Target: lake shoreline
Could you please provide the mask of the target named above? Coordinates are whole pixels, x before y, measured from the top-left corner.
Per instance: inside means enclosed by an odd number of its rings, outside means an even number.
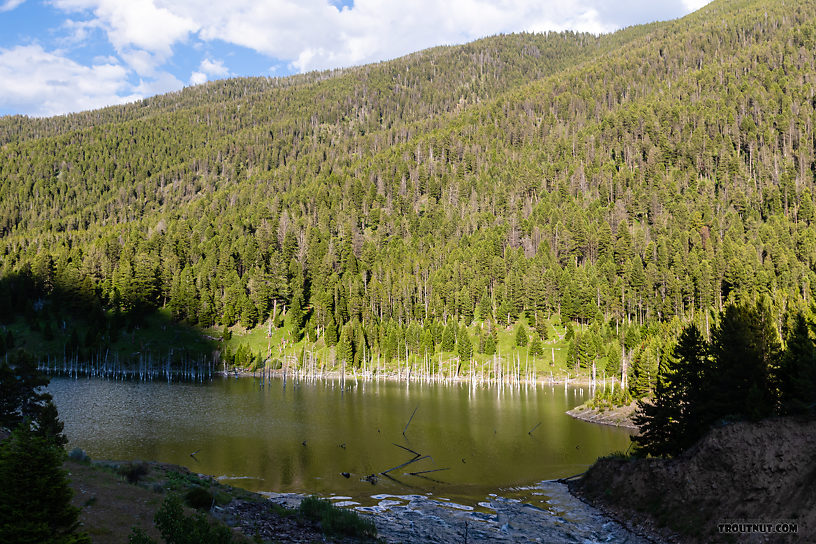
[[[510,380],[500,381],[475,378],[465,375],[449,377],[430,377],[411,374],[407,379],[405,374],[390,371],[375,374],[367,373],[353,374],[345,373],[345,382],[374,381],[382,381],[443,384],[450,384],[473,383],[479,385],[524,386],[574,386],[591,388],[603,387],[602,382],[592,380],[590,376],[566,377],[562,376],[554,377],[539,377],[534,380],[523,378],[519,380]],[[254,371],[247,369],[233,369],[226,371],[219,371],[213,374],[227,378],[244,378],[307,381],[320,381],[324,380],[341,381],[344,377],[341,371],[328,371],[315,374],[289,370],[285,371],[281,369],[262,371]]]
[[[612,407],[602,410],[592,407],[586,405],[589,403],[584,403],[569,410],[565,413],[576,419],[597,424],[624,428],[634,430],[638,430],[638,426],[632,421],[638,404],[634,402],[628,405]]]
[[[204,387],[156,382],[56,379],[49,386],[66,420],[68,436],[83,437],[71,446],[87,448],[100,459],[157,458],[152,443],[171,443],[187,436],[182,445],[160,457],[162,461],[185,466],[199,474],[212,474],[220,484],[241,486],[263,497],[264,491],[316,493],[378,519],[383,535],[392,535],[392,541],[410,541],[412,527],[422,527],[426,536],[446,534],[447,541],[461,541],[466,526],[471,541],[534,540],[540,525],[548,526],[550,541],[570,541],[558,536],[559,526],[566,524],[585,541],[603,541],[608,520],[577,504],[561,483],[540,481],[581,472],[600,455],[627,447],[628,437],[621,432],[592,428],[565,417],[564,410],[590,398],[578,379],[551,389],[547,384],[479,384],[459,378],[445,383],[397,380],[397,375],[364,378],[324,374],[326,382],[286,372],[287,387],[283,387],[283,372],[255,374],[244,372],[236,379],[216,379]],[[297,486],[282,477],[288,466],[260,466],[251,459],[233,466],[219,461],[227,444],[223,437],[261,437],[251,451],[273,452],[270,459],[294,459],[302,465]],[[106,421],[151,420],[149,448],[137,449],[143,443],[141,427],[116,424],[115,432],[134,442],[130,449],[120,451],[106,442],[108,434],[86,429],[87,414],[104,399],[107,410],[93,412]],[[298,425],[279,423],[297,421],[302,413],[341,414],[349,421],[363,421],[359,435],[319,419],[306,419]],[[427,457],[416,473],[392,473],[395,479],[380,475],[385,468],[411,461],[413,449]],[[438,421],[450,422],[456,406],[467,406],[463,421],[446,431],[444,441],[435,440]],[[512,462],[501,466],[482,445],[515,448]],[[236,505],[230,516],[246,519],[248,524],[259,515],[257,505]],[[210,425],[188,436],[182,432],[191,422],[209,421]],[[460,437],[454,449],[450,438],[461,428],[469,428],[476,438]],[[564,447],[550,447],[552,436],[570,436]],[[426,473],[447,470],[439,482]],[[556,456],[539,470],[543,455]],[[408,428],[407,453],[400,448]],[[321,463],[305,464],[309,459],[320,459]],[[378,418],[361,417],[377,412]],[[203,430],[221,429],[209,435]],[[553,518],[552,507],[561,512]]]
[[[524,489],[530,497],[547,495],[546,507],[541,507],[517,498],[490,494],[475,507],[457,504],[444,498],[428,495],[374,495],[378,504],[368,507],[360,506],[341,496],[323,496],[336,506],[353,509],[360,517],[374,522],[378,532],[378,542],[416,544],[431,542],[545,542],[549,543],[588,542],[620,542],[626,544],[654,544],[654,540],[636,534],[619,521],[572,493],[566,484],[558,481],[543,481]],[[80,507],[83,526],[97,535],[107,535],[99,541],[105,544],[121,541],[135,522],[126,512],[138,512],[137,525],[154,537],[158,536],[151,522],[161,497],[169,493],[184,494],[192,488],[203,487],[216,498],[207,514],[250,540],[258,535],[266,541],[297,543],[333,540],[320,534],[320,527],[295,514],[301,501],[311,495],[296,493],[253,492],[223,484],[213,476],[193,471],[179,465],[149,461],[102,461],[84,462],[66,461],[74,494],[73,503]],[[122,476],[133,466],[142,467],[139,478],[130,483]],[[341,541],[357,542],[352,538]]]

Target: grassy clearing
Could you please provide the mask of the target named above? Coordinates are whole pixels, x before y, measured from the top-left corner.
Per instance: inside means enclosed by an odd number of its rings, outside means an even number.
[[[326,347],[322,337],[314,343],[305,338],[296,343],[292,342],[290,333],[286,327],[269,329],[268,324],[263,324],[249,330],[239,327],[233,327],[222,345],[234,354],[240,347],[252,353],[258,362],[249,370],[258,370],[264,367],[276,369],[286,360],[290,366],[295,357],[300,362],[305,357],[315,360],[318,369],[333,372],[342,370],[342,363],[336,359],[335,347]],[[543,354],[536,357],[529,357],[529,347],[516,347],[516,327],[500,327],[497,332],[497,344],[496,360],[502,361],[503,371],[508,372],[508,362],[520,361],[522,375],[535,373],[541,379],[547,379],[550,375],[559,380],[568,376],[572,379],[576,377],[576,369],[567,362],[570,343],[563,339],[568,332],[556,319],[547,321],[547,340],[542,342]],[[494,357],[477,352],[479,334],[487,326],[481,322],[474,322],[467,328],[475,350],[471,361],[458,365],[458,355],[455,351],[439,353],[439,345],[428,363],[438,371],[440,360],[447,374],[452,362],[457,362],[454,371],[458,368],[459,375],[468,375],[472,367],[477,372],[492,372]],[[380,372],[395,373],[406,368],[405,355],[386,364],[383,358],[379,358]],[[415,371],[423,365],[423,358],[409,353],[408,362]],[[375,369],[378,363],[376,355],[370,363]],[[208,334],[221,336],[222,332],[211,330]],[[524,321],[530,336],[533,328]],[[586,370],[581,370],[582,377],[588,375]],[[603,368],[603,361],[599,361],[599,369]],[[347,373],[352,371],[351,366],[347,366]]]

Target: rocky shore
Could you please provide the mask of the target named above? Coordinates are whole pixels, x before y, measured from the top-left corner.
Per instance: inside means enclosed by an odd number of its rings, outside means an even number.
[[[633,533],[606,515],[573,496],[562,482],[546,481],[533,486],[508,490],[506,496],[490,495],[475,506],[457,504],[444,498],[428,495],[373,495],[374,505],[362,506],[347,497],[328,497],[335,505],[354,509],[359,515],[373,521],[377,528],[379,542],[409,544],[459,542],[481,543],[504,542],[579,543],[617,542],[627,544],[646,544],[650,541]],[[296,510],[305,495],[250,492],[222,484],[210,476],[193,473],[183,467],[156,462],[109,462],[80,463],[69,461],[66,465],[75,494],[74,503],[82,508],[81,522],[95,544],[126,542],[132,526],[138,526],[154,538],[158,537],[152,520],[164,494],[170,492],[183,495],[192,488],[203,487],[214,497],[209,515],[252,541],[300,544],[316,542],[356,542],[349,538],[330,538],[322,533],[319,526],[298,516]],[[134,474],[134,466],[139,477],[129,483],[123,475]]]
[[[575,543],[590,543],[613,542],[625,544],[646,544],[652,541],[631,532],[599,511],[574,497],[563,483],[548,481],[523,489],[516,489],[513,494],[523,493],[538,500],[534,501],[491,495],[474,507],[456,504],[444,499],[422,495],[377,495],[378,504],[370,507],[356,507],[359,514],[369,517],[377,526],[379,538],[384,542],[413,544],[458,542],[481,543],[504,542]],[[295,508],[303,497],[295,494],[269,494],[269,501],[287,508]],[[336,498],[338,504],[354,507],[340,498]]]

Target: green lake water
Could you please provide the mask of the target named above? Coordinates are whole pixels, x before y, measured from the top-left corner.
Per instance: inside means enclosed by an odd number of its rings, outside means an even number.
[[[196,472],[216,476],[226,483],[255,491],[311,493],[344,496],[364,505],[375,503],[374,494],[429,494],[472,506],[491,493],[503,495],[544,480],[568,476],[584,471],[597,457],[629,447],[629,433],[621,429],[577,421],[563,413],[589,397],[588,389],[559,386],[515,387],[469,387],[466,383],[449,385],[346,380],[344,390],[338,381],[292,383],[272,379],[265,388],[254,378],[218,378],[203,384],[53,378],[49,390],[54,396],[72,448],[81,447],[94,459],[146,459],[183,465]],[[382,476],[381,472],[410,460],[414,455],[398,445],[428,457]],[[363,479],[370,474],[377,474],[375,485]],[[403,437],[403,432],[415,408],[415,414]],[[408,473],[443,469],[416,475]]]

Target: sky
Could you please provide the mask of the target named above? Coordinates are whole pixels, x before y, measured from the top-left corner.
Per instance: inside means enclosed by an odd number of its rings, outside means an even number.
[[[680,17],[704,6],[709,0],[237,0],[206,2],[198,0],[0,0],[0,115],[51,116],[129,102],[216,79],[240,76],[282,76],[309,71],[350,66],[390,59],[433,46],[465,43],[489,35],[525,31],[536,32],[569,30],[602,33],[637,24]]]

